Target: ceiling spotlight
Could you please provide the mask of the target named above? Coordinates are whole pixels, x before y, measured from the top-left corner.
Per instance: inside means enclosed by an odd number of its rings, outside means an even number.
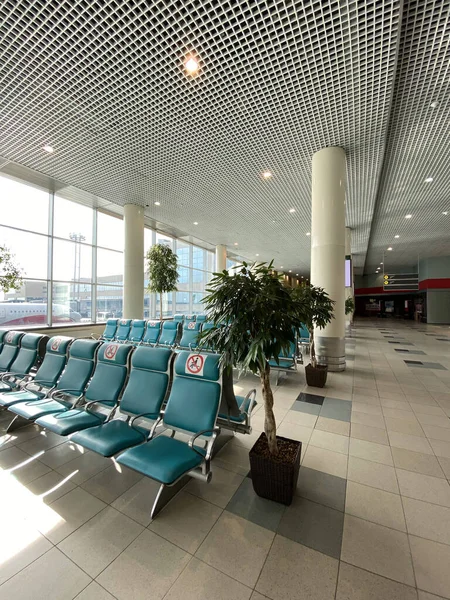
[[[265,171],[262,173],[262,177],[265,179],[268,179],[272,177],[272,173],[269,171]]]
[[[297,272],[296,276],[300,276],[299,275]]]
[[[289,270],[289,273],[293,272],[291,271],[293,270]]]
[[[398,235],[393,236],[397,239],[401,236]]]
[[[283,266],[280,266],[281,269],[283,269]]]
[[[308,232],[307,231],[306,236],[310,236],[311,234],[312,233]]]
[[[198,225],[198,222],[193,222],[194,225]]]
[[[385,263],[381,262],[380,261],[380,265],[383,265]]]
[[[199,68],[199,63],[194,57],[190,56],[185,59],[184,65],[186,70],[188,74],[193,75],[194,75],[198,72]]]
[[[406,217],[404,218],[408,219],[412,218],[412,215],[410,214],[408,214],[404,216]]]
[[[430,105],[431,109],[432,107],[433,109],[438,107],[439,106],[439,102],[437,101],[433,101]]]
[[[394,249],[392,247],[388,247],[387,249],[388,251],[392,251]]]
[[[425,180],[426,183],[429,183],[433,182],[433,178],[431,177],[427,177]]]
[[[52,153],[54,152],[54,148],[50,145],[46,144],[42,149],[46,152],[51,154]]]
[[[257,253],[256,256],[259,256],[259,253]]]
[[[296,209],[294,208],[292,208],[290,209],[289,210],[290,213],[295,213],[296,211]]]
[[[442,214],[446,216],[449,214],[448,211],[443,211]]]
[[[160,202],[156,201],[153,203],[157,206],[160,206]]]
[[[239,244],[236,242],[233,244],[236,246]]]

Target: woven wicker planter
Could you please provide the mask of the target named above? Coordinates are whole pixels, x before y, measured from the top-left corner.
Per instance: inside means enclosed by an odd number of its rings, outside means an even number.
[[[323,388],[326,385],[328,368],[326,365],[318,365],[314,368],[311,364],[307,364],[305,368],[306,381],[308,386]]]
[[[255,445],[249,452],[251,476],[254,490],[257,495],[264,498],[287,505],[291,504],[296,487],[299,473],[302,442],[301,442],[277,436],[277,440],[284,440],[296,446],[297,446],[294,460],[291,462],[282,462],[276,461],[269,457],[261,456],[254,451]],[[259,440],[266,435],[262,433]]]

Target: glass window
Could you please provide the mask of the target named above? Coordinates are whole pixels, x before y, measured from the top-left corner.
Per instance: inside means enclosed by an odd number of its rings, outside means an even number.
[[[97,281],[98,283],[102,282],[112,284],[123,284],[123,269],[124,271],[123,253],[99,248],[97,251]]]
[[[162,295],[163,309],[163,317],[173,316],[173,309],[172,305],[173,301],[172,297],[173,293],[166,293]],[[160,294],[156,294],[156,315],[160,318]]]
[[[202,269],[204,270],[206,266],[205,263],[205,256],[206,252],[204,249],[197,247],[193,246],[193,263],[192,265],[194,269]]]
[[[164,244],[168,246],[173,250],[173,239],[158,232],[156,232],[156,243],[159,244]]]
[[[48,237],[43,235],[39,235],[7,228],[8,227],[0,227],[0,239],[2,244],[8,247],[11,252],[15,257],[15,264],[23,270],[23,276],[27,278],[46,279],[47,275],[48,249]]]
[[[55,236],[81,242],[92,243],[93,217],[93,210],[86,206],[57,197],[55,197],[54,204],[54,228],[53,232]]]
[[[69,281],[80,281],[84,280],[90,282],[92,278],[92,246],[80,243],[54,239],[53,252],[53,275],[54,279]]]
[[[177,243],[177,247],[178,265],[190,266],[190,245],[178,240]]]
[[[124,228],[123,221],[121,218],[100,212],[98,212],[97,223],[97,245],[118,250],[123,251],[124,247]]]
[[[144,256],[153,244],[153,230],[146,227],[144,229]]]
[[[207,251],[206,254],[206,258],[207,262],[206,266],[206,270],[211,273],[215,271],[215,255],[213,252]]]
[[[175,313],[188,314],[190,313],[190,298],[191,294],[188,292],[176,292],[176,302]]]
[[[106,319],[116,317],[121,318],[123,314],[123,287],[119,287],[103,285],[99,285],[97,288],[97,321],[105,321]]]
[[[12,327],[35,325],[47,325],[47,281],[30,281],[24,280],[20,290],[13,290],[5,294],[1,293],[3,300],[0,300],[0,325]]]
[[[205,312],[205,308],[203,303],[203,299],[205,295],[205,294],[198,292],[193,292],[192,297],[193,295],[193,305],[192,312],[195,314],[201,314]]]
[[[187,285],[189,284],[189,273],[190,269],[183,267],[178,267],[178,272],[179,276],[178,280],[177,287]]]
[[[67,323],[78,323],[83,321],[87,322],[92,320],[91,310],[92,288],[90,284],[82,282],[73,283],[53,282],[53,289],[52,322],[55,325]]]
[[[0,175],[0,197],[3,199],[0,219],[2,224],[16,227],[46,234],[48,233],[49,211],[49,192],[38,189],[28,185]]]
[[[209,275],[204,271],[199,271],[194,269],[192,272],[193,278],[193,284],[206,284],[209,279]],[[197,288],[198,290],[198,286],[194,286],[196,290]]]

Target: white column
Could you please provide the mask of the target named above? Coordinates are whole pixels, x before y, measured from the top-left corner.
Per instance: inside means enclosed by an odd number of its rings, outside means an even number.
[[[123,318],[131,318],[142,319],[144,311],[144,208],[133,204],[126,204],[124,207],[124,227],[125,231],[124,242],[124,283]]]
[[[215,272],[221,272],[226,269],[227,259],[227,255],[226,246],[224,245],[217,245],[216,248],[216,253]]]
[[[312,214],[311,237],[311,284],[323,288],[334,302],[334,319],[323,329],[315,329],[316,351],[319,363],[328,365],[329,371],[341,371],[345,369],[345,204],[346,172],[346,159],[344,149],[339,147],[327,147],[315,153],[312,162]]]

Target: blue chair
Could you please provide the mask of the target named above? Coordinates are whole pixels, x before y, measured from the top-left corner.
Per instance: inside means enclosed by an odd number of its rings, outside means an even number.
[[[215,324],[209,321],[207,321],[202,324],[201,332],[203,333],[211,330],[215,328]],[[209,344],[201,343],[201,350],[204,351],[214,351],[214,349],[211,344]]]
[[[101,424],[109,416],[101,411],[103,410],[112,411],[115,407],[126,380],[128,360],[133,347],[129,344],[105,343],[99,348],[94,373],[85,392],[77,402],[53,401],[48,408],[44,406],[40,407],[41,412],[36,418],[37,424],[60,435],[68,435],[76,431]]]
[[[148,345],[152,346],[156,345],[159,339],[161,332],[161,325],[162,325],[161,321],[147,321],[147,325],[145,333],[142,340],[142,345]]]
[[[182,332],[182,336],[178,346],[181,349],[193,349],[197,348],[198,344],[198,338],[200,331],[201,323],[190,321],[184,323]]]
[[[198,478],[206,482],[211,481],[210,460],[215,440],[219,431],[216,422],[221,395],[221,374],[219,364],[220,356],[216,354],[199,354],[181,351],[175,361],[173,385],[165,409],[152,428],[148,442],[124,451],[116,460],[120,464],[130,468],[160,483],[160,487],[151,512],[151,519],[187,479],[186,475]],[[155,436],[156,428],[160,423],[172,434]],[[186,441],[176,438],[177,433],[190,435],[190,439]]]
[[[7,329],[0,329],[0,354],[2,350],[4,343],[4,339],[9,330]]]
[[[20,381],[29,374],[32,369],[37,366],[40,360],[39,352],[42,340],[48,341],[48,337],[40,334],[27,333],[23,336],[20,343],[20,347],[16,357],[10,367],[9,373],[4,373],[0,378],[0,392],[8,392],[16,389]]]
[[[279,380],[282,373],[286,373],[289,371],[297,371],[297,359],[299,358],[298,339],[296,333],[294,341],[290,342],[289,348],[288,352],[284,351],[276,358],[278,359],[273,358],[269,361],[270,369],[277,372],[276,386],[278,384]]]
[[[16,403],[41,399],[47,395],[55,386],[66,365],[68,349],[74,338],[59,336],[50,338],[47,343],[45,356],[34,378],[30,375],[23,378],[19,384],[20,390],[0,393],[0,405],[6,408]]]
[[[194,315],[185,315],[184,321],[185,323],[190,322],[195,322],[196,320],[196,315],[192,314]]]
[[[99,339],[102,341],[113,341],[114,338],[116,334],[118,323],[118,319],[116,318],[111,318],[106,321],[105,329]]]
[[[132,321],[131,329],[128,338],[128,342],[136,345],[141,343],[145,332],[145,324],[146,326],[145,320],[140,320],[136,319]]]
[[[132,321],[131,319],[121,319],[118,323],[117,329],[114,340],[115,342],[124,343],[128,340],[128,337],[130,333]]]
[[[15,331],[8,331],[4,337],[4,343],[2,351],[0,355],[0,373],[8,373],[18,353],[19,349],[19,345],[24,333]]]
[[[310,344],[310,336],[309,331],[306,326],[302,324],[300,329],[299,330],[299,340],[298,338],[299,344],[303,347],[304,347],[309,350]]]
[[[180,327],[180,323],[173,321],[164,321],[162,327],[161,334],[158,341],[158,346],[166,346],[171,347],[176,344]]]
[[[256,389],[250,390],[246,396],[236,396],[234,392],[232,370],[225,369],[222,376],[222,394],[218,418],[218,424],[222,427],[237,432],[247,434],[251,433],[251,417],[252,411],[256,405]]]
[[[173,320],[177,323],[183,323],[184,321],[185,316],[182,314],[175,314]]]
[[[146,442],[150,431],[134,424],[136,420],[143,418],[153,421],[157,420],[169,386],[170,368],[173,354],[170,349],[140,346],[133,352],[129,378],[119,406],[119,418],[115,418],[103,424],[78,432],[72,437],[72,441],[82,446],[106,457],[112,456],[125,449]],[[127,416],[126,420],[121,419],[120,415]]]
[[[97,351],[101,342],[97,340],[77,339],[70,345],[69,356],[65,369],[54,390],[50,391],[44,398],[36,400],[18,402],[9,407],[10,411],[29,421],[33,421],[44,415],[64,411],[75,405],[82,399],[85,388],[93,373]],[[16,428],[12,422],[9,427]]]
[[[200,314],[196,316],[196,322],[199,323],[205,323],[203,322],[207,321],[207,315],[203,314]]]

